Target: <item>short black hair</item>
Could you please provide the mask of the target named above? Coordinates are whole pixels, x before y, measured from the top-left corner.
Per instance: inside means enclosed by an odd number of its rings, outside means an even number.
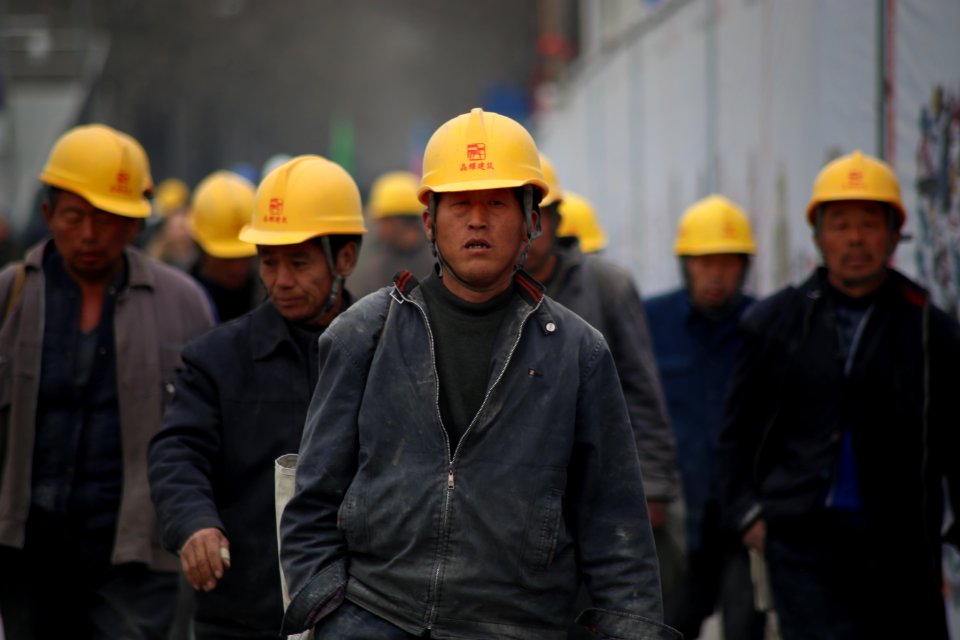
[[[323,246],[321,238],[325,237],[329,238],[330,246],[333,255],[332,258],[336,262],[340,252],[348,243],[355,242],[359,251],[362,244],[362,235],[358,234],[333,234],[326,236],[318,236],[311,239],[314,244],[323,250]]]
[[[47,204],[51,212],[51,213],[55,210],[58,199],[62,190],[60,188],[47,184],[44,195],[44,200]]]

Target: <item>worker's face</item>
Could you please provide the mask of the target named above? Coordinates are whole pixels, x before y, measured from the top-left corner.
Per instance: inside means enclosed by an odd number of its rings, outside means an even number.
[[[886,272],[886,263],[899,239],[899,233],[890,228],[885,208],[881,203],[864,201],[840,201],[827,203],[824,207],[820,224],[815,239],[828,271],[828,279],[839,289],[852,296],[862,295],[873,290],[881,283]]]
[[[526,227],[521,206],[511,189],[497,189],[444,193],[439,194],[436,213],[437,246],[445,262],[458,276],[472,286],[491,291],[480,294],[464,287],[452,277],[444,277],[444,285],[461,298],[473,301],[489,299],[509,286],[515,265],[526,241]],[[429,214],[425,212],[423,220],[429,237],[431,233]]]
[[[692,256],[685,258],[688,292],[695,307],[708,311],[723,310],[739,295],[747,261],[745,256],[738,254],[714,254],[712,255]]]
[[[298,244],[274,246],[258,245],[260,277],[272,303],[284,318],[291,322],[308,326],[326,325],[335,315],[339,305],[324,313],[333,282],[323,249],[311,239]],[[337,256],[335,265],[338,273],[345,276],[351,272],[356,263],[357,247],[355,243],[349,243],[341,249]]]
[[[238,290],[245,286],[254,273],[254,257],[221,258],[204,253],[202,275],[227,290]]]
[[[545,207],[541,207],[541,234],[532,241],[525,265],[527,271],[536,277],[545,278],[549,276],[547,267],[553,252],[556,239],[555,232],[558,221],[558,215],[555,204]]]
[[[139,227],[139,221],[133,218],[117,215],[98,209],[85,199],[71,192],[61,190],[51,211],[49,202],[44,201],[42,208],[47,225],[57,249],[64,261],[65,269],[77,280],[95,282],[107,280],[123,267],[123,253],[125,248],[134,238]]]
[[[424,244],[426,239],[418,216],[397,215],[380,218],[374,221],[374,228],[378,239],[384,246],[401,251],[410,251]]]

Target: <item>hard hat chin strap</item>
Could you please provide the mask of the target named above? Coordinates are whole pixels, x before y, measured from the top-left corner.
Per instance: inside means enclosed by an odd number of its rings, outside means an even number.
[[[437,272],[439,277],[444,277],[445,272],[450,274],[458,283],[469,290],[479,293],[487,293],[503,287],[501,282],[488,287],[477,287],[469,283],[459,276],[444,259],[437,243],[437,231],[436,218],[438,195],[434,192],[429,192],[428,213],[430,218],[431,236],[431,250],[437,262]],[[526,228],[526,241],[518,261],[514,266],[513,273],[522,270],[528,254],[532,240],[540,236],[541,230],[540,218],[538,215],[536,225],[533,221],[534,201],[534,194],[538,193],[532,185],[524,185],[522,205]]]
[[[341,275],[336,271],[335,264],[335,259],[330,241],[329,236],[321,236],[320,241],[326,260],[331,278],[331,286],[329,295],[327,300],[319,315],[320,319],[324,317],[333,310],[339,298],[345,282],[345,277]]]

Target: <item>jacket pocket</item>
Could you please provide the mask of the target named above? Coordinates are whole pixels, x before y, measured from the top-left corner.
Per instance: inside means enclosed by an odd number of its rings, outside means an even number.
[[[337,525],[344,535],[348,548],[352,552],[364,552],[367,548],[367,541],[366,512],[359,477],[355,477],[349,486],[338,511]]]
[[[526,567],[535,571],[542,571],[550,568],[555,556],[562,514],[563,491],[556,489],[551,489],[547,495],[539,499],[533,510],[531,519],[527,527],[525,538],[525,548],[523,561]]]

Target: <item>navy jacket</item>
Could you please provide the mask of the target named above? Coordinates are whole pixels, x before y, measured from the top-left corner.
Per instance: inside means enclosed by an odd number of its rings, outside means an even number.
[[[162,527],[162,543],[169,551],[177,551],[196,530],[211,527],[222,529],[230,541],[231,567],[212,592],[196,592],[198,623],[228,629],[279,633],[283,614],[274,510],[274,462],[277,457],[297,450],[312,389],[309,378],[309,365],[277,310],[268,300],[246,315],[219,326],[188,344],[182,353],[185,367],[176,380],[176,393],[165,414],[162,430],[154,437],[149,450],[149,473],[152,495]],[[315,345],[310,356],[317,357]]]
[[[840,455],[843,427],[850,426],[864,516],[870,541],[883,551],[890,574],[904,579],[903,589],[919,589],[925,583],[936,595],[939,585],[944,478],[948,484],[955,514],[960,506],[960,438],[957,381],[960,376],[960,326],[930,303],[925,291],[893,269],[878,292],[874,308],[863,331],[850,375],[845,378],[832,297],[827,291],[826,272],[821,267],[801,287],[789,287],[756,304],[743,318],[744,342],[736,360],[718,453],[724,507],[730,523],[743,529],[762,516],[770,531],[788,529],[822,512]],[[956,544],[956,526],[948,538]]]
[[[635,445],[612,357],[601,335],[565,308],[544,297],[534,280],[521,273],[493,352],[485,401],[453,452],[439,414],[433,338],[422,293],[407,273],[396,284],[364,298],[332,324],[320,339],[322,370],[305,428],[294,494],[281,519],[281,556],[293,599],[285,617],[286,633],[312,627],[346,598],[418,637],[428,628],[433,638],[564,638],[580,580],[584,580],[597,606],[579,617],[609,636],[627,638],[678,638],[663,625],[658,570]]]
[[[738,326],[741,316],[754,301],[751,297],[742,297],[731,313],[719,321],[710,318],[694,309],[684,288],[676,291],[650,298],[645,305],[655,354],[676,440],[677,456],[682,476],[687,520],[687,546],[698,550],[707,502],[717,499],[714,477],[716,445],[721,429],[725,396],[736,353],[742,339]]]

